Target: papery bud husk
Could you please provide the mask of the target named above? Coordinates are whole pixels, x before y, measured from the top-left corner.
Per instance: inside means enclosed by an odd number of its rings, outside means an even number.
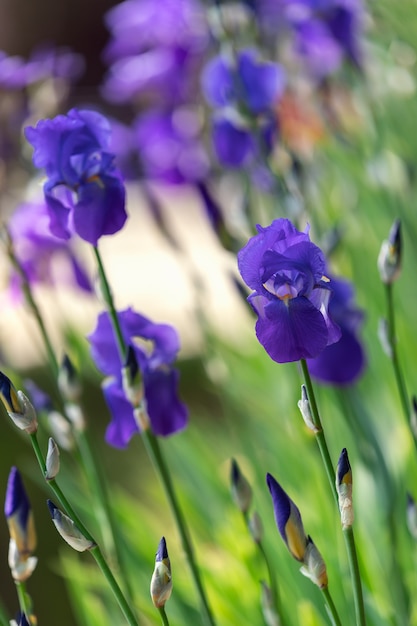
[[[37,432],[38,426],[36,412],[33,406],[25,394],[20,389],[17,393],[20,411],[16,412],[8,411],[10,417],[14,423],[19,429],[23,430],[29,434],[33,434]]]
[[[303,562],[303,565],[300,569],[301,573],[312,580],[312,582],[322,589],[328,587],[328,580],[326,566],[320,553],[311,538],[312,537],[308,537],[308,542]]]
[[[23,582],[29,578],[35,569],[38,561],[37,557],[31,556],[27,553],[24,556],[20,553],[15,540],[12,537],[9,542],[8,561],[12,576],[15,581]]]
[[[301,398],[298,402],[297,405],[300,410],[301,414],[306,425],[312,432],[316,433],[320,432],[319,428],[315,425],[307,392],[306,386],[303,384],[301,387]]]
[[[97,544],[85,537],[83,533],[78,528],[73,520],[62,512],[48,499],[47,503],[54,525],[61,536],[71,547],[77,551],[82,552],[93,548]]]
[[[59,472],[60,466],[60,454],[58,446],[52,437],[50,437],[48,443],[48,450],[46,458],[46,469],[45,480],[51,480],[55,478]]]
[[[413,538],[417,541],[417,506],[415,501],[411,494],[407,493],[406,517],[408,530]]]
[[[388,357],[392,359],[393,355],[393,350],[390,339],[389,334],[389,326],[387,320],[381,317],[378,324],[378,330],[377,334],[382,348],[384,352]]]
[[[80,433],[84,431],[86,426],[84,414],[82,408],[79,404],[75,403],[65,403],[65,414],[69,420],[74,430]]]
[[[141,379],[141,374],[134,349],[130,345],[128,349],[126,361],[122,369],[122,384],[126,397],[133,407],[138,407],[142,403],[143,397],[143,385]]]
[[[338,495],[338,501],[341,517],[342,529],[345,530],[352,526],[354,520],[353,503],[352,497],[353,485],[352,472],[346,448],[344,448],[339,458],[336,474],[336,488]]]

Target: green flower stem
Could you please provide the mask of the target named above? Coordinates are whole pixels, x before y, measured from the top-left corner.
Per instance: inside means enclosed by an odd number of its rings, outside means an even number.
[[[316,434],[316,438],[329,481],[338,506],[338,497],[335,482],[335,474],[321,422],[317,404],[311,379],[306,361],[303,358],[301,365],[307,390],[314,425],[319,430]],[[353,529],[352,527],[343,532],[349,563],[353,589],[356,621],[357,626],[366,626],[366,622],[361,581],[357,555],[354,538]]]
[[[97,501],[95,509],[98,524],[102,532],[104,544],[108,553],[115,555],[126,592],[132,601],[133,595],[129,579],[127,575],[122,552],[120,548],[121,542],[118,536],[119,532],[110,504],[104,478],[99,464],[96,460],[92,447],[85,432],[77,432],[77,442],[80,455],[80,460],[91,487],[91,492]],[[12,239],[6,230],[7,244],[7,251],[10,261],[20,277],[23,292],[27,303],[38,325],[55,383],[57,383],[59,371],[59,364],[40,311],[32,292],[31,286],[26,274],[15,254]],[[59,389],[57,389],[61,413],[66,417],[65,404]]]
[[[160,614],[163,626],[169,626],[169,622],[166,614],[165,607],[159,607],[159,609],[158,609]]]
[[[139,622],[136,618],[115,578],[94,538],[84,525],[74,510],[54,478],[48,481],[50,487],[60,504],[65,513],[69,516],[86,539],[93,544],[93,547],[89,550],[95,559],[110,586],[122,612],[130,626],[138,626]],[[46,464],[38,443],[36,433],[30,435],[32,444],[39,466],[44,477],[46,474]]]
[[[160,479],[162,484],[179,532],[183,549],[186,555],[192,575],[200,600],[203,612],[204,622],[210,626],[214,626],[215,623],[211,612],[195,558],[193,548],[186,523],[175,492],[170,473],[167,466],[157,439],[150,430],[145,430],[142,434],[142,438],[149,456]]]
[[[334,603],[329,591],[328,587],[326,587],[321,589],[325,599],[327,609],[332,620],[333,626],[341,626],[341,621]]]
[[[30,599],[27,593],[26,589],[26,585],[24,581],[15,581],[20,610],[21,613],[25,614],[28,620],[32,612],[30,604]]]
[[[215,626],[215,622],[212,614],[194,555],[193,549],[186,522],[175,493],[172,479],[157,439],[150,430],[143,430],[142,439],[148,454],[161,481],[176,524],[189,565],[194,583],[201,603],[204,621],[207,626]],[[126,360],[127,348],[124,340],[118,317],[100,253],[97,247],[93,247],[94,252],[97,262],[103,298],[104,297],[113,327],[122,363]]]
[[[410,406],[404,378],[399,361],[397,349],[397,342],[395,322],[395,314],[393,294],[393,284],[385,284],[385,290],[387,305],[388,338],[391,351],[391,359],[393,366],[397,386],[400,397],[400,400],[404,416],[408,425],[409,425],[410,415]],[[414,435],[413,438],[414,442],[417,446]]]

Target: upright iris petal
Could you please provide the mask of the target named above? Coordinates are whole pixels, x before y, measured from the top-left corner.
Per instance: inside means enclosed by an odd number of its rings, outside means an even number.
[[[129,308],[119,313],[119,318],[124,340],[133,350],[140,369],[144,388],[144,399],[152,430],[155,435],[167,436],[185,428],[187,421],[187,409],[178,397],[179,372],[171,366],[179,349],[179,343],[176,331],[168,324],[156,324]],[[99,315],[96,328],[89,337],[92,356],[100,370],[110,377],[104,382],[103,389],[105,398],[113,417],[106,433],[106,439],[110,445],[117,447],[125,447],[133,435],[140,430],[134,416],[132,405],[127,399],[124,391],[121,370],[123,365],[116,344],[110,318],[106,312]]]
[[[297,230],[289,220],[281,218],[273,221],[271,225],[265,228],[258,226],[258,234],[250,239],[246,245],[238,254],[238,266],[243,279],[254,291],[247,299],[259,317],[256,323],[256,332],[258,339],[272,359],[278,362],[287,362],[314,357],[321,353],[327,345],[332,344],[340,338],[340,329],[328,315],[328,306],[331,286],[331,282],[325,275],[326,264],[322,251],[310,241],[308,232],[303,233]]]
[[[119,174],[114,165],[114,156],[108,152],[111,131],[109,122],[97,112],[72,109],[66,116],[60,115],[52,119],[40,120],[35,127],[26,127],[25,132],[26,138],[34,148],[33,160],[36,167],[45,169],[48,178],[44,186],[44,191],[50,219],[49,227],[52,234],[61,239],[69,239],[73,230],[81,237],[93,245],[97,245],[98,239],[103,235],[115,233],[123,227],[127,217],[125,209],[125,190]]]

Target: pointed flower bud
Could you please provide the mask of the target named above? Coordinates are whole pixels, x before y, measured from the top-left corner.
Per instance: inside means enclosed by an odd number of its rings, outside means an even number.
[[[141,374],[137,360],[135,351],[132,346],[128,346],[126,361],[122,369],[122,381],[123,389],[127,398],[133,407],[138,407],[141,403],[143,399],[143,386],[141,382]]]
[[[310,536],[309,535],[307,547],[304,559],[304,563],[300,570],[302,574],[311,579],[313,583],[322,589],[326,588],[328,585],[328,580],[326,568],[324,561],[321,555]]]
[[[408,529],[413,538],[417,540],[417,508],[416,503],[414,499],[411,494],[407,493],[406,516]]]
[[[393,224],[390,231],[388,239],[383,241],[378,258],[378,268],[382,282],[386,284],[392,284],[399,276],[401,269],[402,244],[401,229],[401,224],[398,218]]]
[[[230,476],[231,486],[231,492],[233,500],[237,506],[243,513],[247,512],[250,506],[252,498],[252,489],[249,483],[245,477],[241,472],[238,464],[235,459],[232,459]]]
[[[281,623],[278,615],[276,611],[275,605],[272,592],[270,588],[265,581],[261,581],[261,606],[265,622],[267,626],[280,626]]]
[[[94,548],[96,544],[92,541],[86,538],[76,525],[73,520],[58,509],[51,500],[47,500],[48,507],[54,524],[62,538],[73,548],[78,551],[81,552]]]
[[[33,624],[37,623],[35,621],[31,622],[27,617],[24,613],[19,612],[18,617],[17,615],[17,620],[11,620],[10,622],[10,626],[31,626],[31,623]]]
[[[342,529],[344,530],[352,526],[354,519],[352,496],[352,472],[346,448],[344,448],[341,453],[338,462],[336,474],[336,488],[338,495],[338,500],[341,517]]]
[[[170,561],[167,550],[166,542],[164,537],[162,537],[159,543],[155,559],[155,566],[150,585],[150,592],[153,604],[157,608],[163,607],[170,597],[172,592],[172,579]]]
[[[250,517],[248,521],[248,526],[251,536],[255,543],[259,543],[262,541],[263,533],[263,525],[260,516],[255,510]]]
[[[295,559],[299,561],[303,561],[305,557],[307,547],[308,539],[305,533],[299,509],[282,488],[278,482],[269,474],[267,474],[267,483],[272,497],[275,519],[280,533],[290,552]]]
[[[16,467],[12,467],[9,475],[6,492],[5,505],[4,510],[8,525],[11,538],[15,540],[17,548],[22,556],[29,555],[36,549],[36,536],[32,511],[30,505],[19,471]]]
[[[0,399],[3,403],[11,419],[21,430],[25,430],[29,434],[34,434],[37,430],[38,426],[35,409],[28,399],[22,391],[17,391],[9,379],[4,373],[0,372]]]
[[[60,468],[60,454],[58,446],[52,437],[50,437],[48,443],[48,450],[46,460],[46,470],[45,479],[49,481],[53,479],[57,476]]]
[[[78,402],[80,399],[82,389],[78,373],[69,357],[65,354],[59,369],[58,378],[58,386],[63,398],[68,402]]]
[[[31,556],[36,547],[36,536],[33,517],[29,501],[22,482],[20,474],[15,466],[10,471],[6,492],[5,507],[5,514],[9,529],[10,537],[8,561],[14,581],[23,581],[30,577],[36,566],[38,558]]]
[[[303,384],[301,387],[301,400],[299,400],[297,404],[302,416],[305,423],[308,428],[315,433],[317,433],[320,431],[314,423],[313,415],[312,414],[306,386]]]

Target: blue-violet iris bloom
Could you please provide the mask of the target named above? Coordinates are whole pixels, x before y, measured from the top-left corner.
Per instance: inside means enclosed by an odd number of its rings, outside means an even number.
[[[308,366],[311,375],[320,381],[340,386],[354,383],[363,372],[366,361],[363,347],[357,335],[364,318],[363,312],[356,307],[354,301],[354,291],[352,286],[348,281],[337,278],[331,277],[332,297],[329,304],[329,313],[332,319],[339,325],[341,332],[341,337],[339,341],[328,346],[315,359],[308,359]]]
[[[60,238],[68,240],[74,230],[81,238],[95,246],[101,236],[115,233],[123,227],[127,217],[125,209],[125,190],[120,176],[114,165],[114,155],[107,151],[110,142],[111,128],[108,120],[97,112],[73,109],[66,115],[60,115],[52,119],[40,120],[35,127],[26,127],[25,132],[26,138],[34,148],[33,161],[36,167],[45,169],[47,178],[44,188],[45,197],[49,212],[51,233]]]
[[[251,238],[246,245],[238,254],[238,266],[243,279],[254,292],[247,298],[259,318],[256,323],[256,332],[258,339],[272,359],[281,363],[316,357],[329,345],[339,340],[341,331],[328,315],[328,305],[331,294],[331,283],[325,275],[326,265],[324,255],[320,249],[310,241],[308,229],[304,232],[299,232],[289,220],[280,217],[267,227],[257,226],[258,234]]]
[[[179,372],[171,366],[179,350],[178,335],[172,326],[165,324],[156,324],[129,308],[119,313],[120,324],[125,342],[133,348],[141,372],[144,388],[145,404],[152,430],[155,435],[166,436],[183,429],[187,423],[187,407],[179,400],[177,390],[179,378]],[[123,390],[121,374],[122,364],[108,312],[99,315],[96,328],[89,337],[92,356],[98,368],[110,378],[104,384],[103,389],[106,401],[112,414],[112,420],[106,432],[106,439],[109,444],[118,447],[125,447],[135,433],[139,432],[139,428],[134,418],[132,406],[126,398]]]

